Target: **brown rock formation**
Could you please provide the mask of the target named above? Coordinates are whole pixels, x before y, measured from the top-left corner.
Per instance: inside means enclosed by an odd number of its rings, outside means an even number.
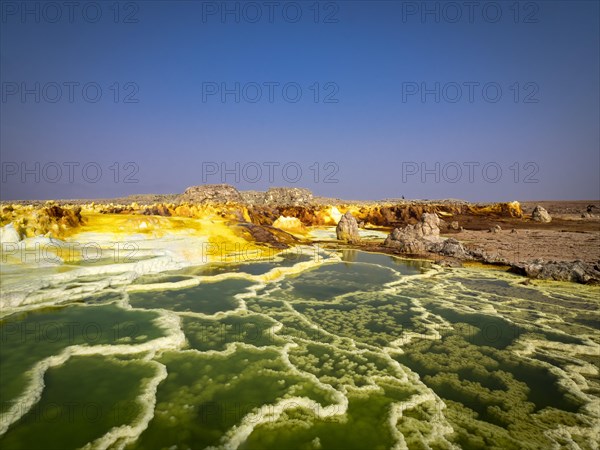
[[[259,244],[265,244],[273,248],[280,249],[285,249],[291,246],[299,243],[299,240],[292,235],[282,230],[272,227],[264,226],[248,223],[239,223],[236,226],[239,233],[249,241],[252,241]]]

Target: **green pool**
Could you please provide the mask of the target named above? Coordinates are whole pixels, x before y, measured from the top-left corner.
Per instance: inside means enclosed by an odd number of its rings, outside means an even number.
[[[117,283],[101,283],[102,276],[71,277],[36,296],[45,301],[3,310],[0,325],[0,449],[66,449],[89,448],[158,449],[449,449],[596,448],[600,432],[600,288],[542,281],[523,286],[521,278],[501,272],[476,269],[441,269],[428,263],[348,250],[310,265],[310,258],[200,267],[123,278]],[[263,277],[278,267],[285,269],[280,276]]]

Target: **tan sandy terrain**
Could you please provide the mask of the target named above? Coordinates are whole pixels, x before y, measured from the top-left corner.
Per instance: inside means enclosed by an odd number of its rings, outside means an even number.
[[[537,204],[543,207],[553,216],[565,218],[581,219],[581,214],[586,211],[587,206],[594,205],[594,214],[600,216],[600,200],[571,200],[567,201],[561,200],[546,200],[542,201],[522,201],[520,202],[523,212],[530,215]]]
[[[466,247],[472,249],[476,247],[481,248],[491,255],[495,254],[513,263],[531,261],[540,258],[546,260],[567,261],[580,260],[590,263],[594,263],[600,261],[600,231],[575,231],[527,229],[518,229],[515,233],[504,229],[496,233],[491,233],[484,231],[466,230],[452,236],[464,243]],[[600,225],[600,221],[596,222]]]
[[[444,230],[443,234],[460,240],[469,248],[479,247],[491,254],[495,253],[511,262],[530,261],[539,258],[546,260],[566,261],[581,260],[592,263],[600,261],[600,209],[595,209],[592,217],[581,218],[588,205],[600,206],[600,200],[590,201],[554,201],[520,202],[525,218],[515,218],[469,217],[455,217],[464,231]],[[535,222],[531,218],[531,212],[537,204],[544,207],[552,217],[552,222],[548,223]],[[495,233],[488,232],[493,225],[498,225],[503,229]]]

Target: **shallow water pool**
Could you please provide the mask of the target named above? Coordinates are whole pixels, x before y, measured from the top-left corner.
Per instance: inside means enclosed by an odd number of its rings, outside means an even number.
[[[3,449],[58,448],[192,449],[211,448],[267,449],[508,448],[595,448],[600,427],[600,334],[597,327],[600,303],[598,288],[560,283],[537,282],[529,286],[520,285],[521,278],[500,272],[470,269],[442,269],[429,263],[352,250],[336,253],[327,258],[303,258],[191,267],[140,276],[123,275],[103,284],[103,275],[58,278],[33,298],[42,300],[4,309],[0,325],[0,445]]]

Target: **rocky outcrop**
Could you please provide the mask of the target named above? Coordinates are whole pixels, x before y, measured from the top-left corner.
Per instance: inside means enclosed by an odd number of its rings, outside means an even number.
[[[588,284],[600,284],[600,261],[595,264],[586,263],[580,260],[568,262],[569,261],[546,261],[538,259],[533,261],[513,264],[511,268],[511,272],[526,276],[530,278],[560,281],[567,281]]]
[[[286,249],[293,245],[296,245],[300,242],[294,236],[282,230],[272,227],[257,225],[249,223],[240,223],[235,226],[243,238],[251,242],[267,245],[270,247],[278,249]]]
[[[358,222],[350,212],[346,212],[341,218],[337,225],[336,229],[336,233],[337,239],[342,241],[354,243],[360,241]]]
[[[388,236],[384,242],[384,246],[394,248],[403,253],[417,255],[425,253],[427,250],[425,242],[414,233],[413,229],[414,225],[402,229],[398,228],[394,229],[392,233]]]
[[[551,217],[547,210],[539,205],[537,205],[534,209],[531,216],[533,220],[538,222],[547,223],[551,222]]]
[[[441,244],[442,240],[439,235],[440,231],[439,227],[440,221],[439,217],[434,213],[424,213],[417,224],[409,225],[403,228],[397,228],[385,239],[384,246],[398,249],[401,253],[416,254],[421,254],[430,251],[436,251],[436,245]]]
[[[265,192],[255,191],[238,191],[230,185],[206,185],[189,187],[178,199],[179,202],[199,203],[208,202],[218,203],[235,202],[247,208],[252,222],[270,226],[281,216],[296,217],[306,226],[336,224],[340,219],[329,213],[335,208],[351,212],[358,222],[374,226],[399,227],[417,222],[426,213],[435,214],[447,218],[455,216],[469,216],[522,217],[522,212],[518,202],[487,204],[471,204],[460,201],[425,201],[396,203],[382,202],[344,202],[338,199],[327,199],[313,196],[310,190],[303,188],[284,187],[270,188]]]
[[[439,225],[441,222],[436,214],[425,213],[417,224],[411,225],[404,228],[396,228],[388,237],[384,242],[384,246],[394,248],[403,253],[418,255],[428,253],[432,253],[461,260],[473,259],[475,257],[469,253],[458,240],[451,238],[445,239],[440,237]],[[452,264],[458,264],[457,261],[452,261]]]
[[[256,216],[264,215],[265,211],[276,210],[272,216],[274,220],[281,215],[298,217],[305,225],[331,225],[331,222],[322,219],[327,217],[334,207],[342,211],[350,211],[358,221],[373,226],[378,226],[398,228],[419,222],[420,218],[426,213],[435,214],[449,218],[457,217],[453,220],[466,220],[470,217],[480,217],[513,218],[520,214],[520,209],[511,204],[472,205],[464,203],[420,202],[415,202],[399,204],[384,204],[375,202],[358,204],[339,202],[323,203],[323,199],[318,198],[307,204],[297,201],[297,205],[284,206],[264,203],[264,196],[259,202],[255,199],[253,205],[249,205]],[[337,224],[339,217],[332,223]],[[244,197],[247,193],[241,192]],[[442,226],[441,221],[438,227]]]
[[[232,202],[241,203],[243,199],[239,191],[231,185],[225,184],[208,184],[206,185],[192,186],[187,188],[179,198],[179,201],[193,203],[223,203]]]
[[[274,207],[297,206],[308,205],[312,203],[314,199],[312,192],[308,189],[302,188],[297,188],[278,187],[274,188],[269,188],[266,192],[250,191],[242,191],[241,195],[245,203],[249,205],[268,205]]]
[[[80,226],[84,222],[81,214],[82,209],[80,206],[68,207],[64,207],[48,202],[45,207],[38,209],[32,207],[16,208],[4,208],[1,219],[1,223],[8,223],[2,232],[2,240],[4,243],[6,239],[14,239],[18,236],[19,239],[43,235],[55,237],[63,237],[74,229]]]
[[[265,194],[266,203],[287,206],[309,205],[313,200],[313,194],[309,189],[301,188],[269,188]]]
[[[469,213],[477,215],[495,215],[501,217],[514,217],[519,218],[523,217],[523,212],[520,203],[516,201],[509,202],[489,204],[466,205],[466,209],[463,213],[469,212]]]
[[[431,249],[442,255],[460,259],[470,259],[470,254],[466,251],[461,243],[457,240],[452,238],[448,238],[441,243],[439,243],[432,247]]]
[[[425,238],[435,238],[439,237],[440,231],[439,224],[440,226],[440,220],[437,214],[433,213],[426,213],[421,216],[420,222],[416,226],[416,230],[418,234]]]

